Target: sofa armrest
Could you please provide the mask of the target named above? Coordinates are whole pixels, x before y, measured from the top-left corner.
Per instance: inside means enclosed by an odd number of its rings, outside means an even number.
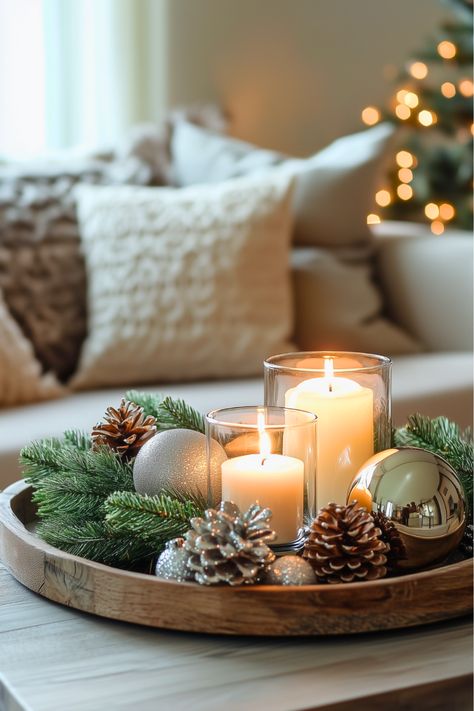
[[[374,226],[376,265],[376,275],[384,295],[389,316],[413,336],[419,339],[429,351],[472,351],[473,325],[473,241],[470,233],[459,230],[449,229],[441,236],[433,236],[427,226],[413,223],[388,222]]]

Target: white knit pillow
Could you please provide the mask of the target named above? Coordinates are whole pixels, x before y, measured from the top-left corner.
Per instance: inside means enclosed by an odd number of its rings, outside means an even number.
[[[11,315],[0,291],[0,406],[9,406],[58,397],[64,393],[64,389],[52,374],[42,374],[40,364],[34,354],[32,345],[23,334],[20,328]]]
[[[105,385],[187,380],[260,374],[264,357],[291,347],[287,340],[292,331],[292,304],[289,271],[289,249],[291,228],[290,207],[291,191],[289,178],[278,176],[264,179],[244,178],[217,185],[192,187],[184,189],[125,187],[83,187],[78,190],[78,213],[88,280],[89,335],[84,345],[77,374],[71,385],[78,388]]]

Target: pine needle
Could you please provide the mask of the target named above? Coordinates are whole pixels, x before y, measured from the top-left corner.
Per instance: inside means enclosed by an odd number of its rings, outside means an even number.
[[[205,429],[204,417],[197,411],[181,399],[174,399],[168,396],[163,398],[159,395],[135,391],[127,391],[126,398],[131,401],[142,407],[146,415],[151,415],[156,419],[158,430],[164,430],[178,428],[188,429],[204,433]]]

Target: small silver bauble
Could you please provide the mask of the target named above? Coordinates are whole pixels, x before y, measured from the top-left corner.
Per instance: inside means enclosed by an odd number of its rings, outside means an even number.
[[[206,438],[204,434],[192,430],[182,429],[172,429],[157,434],[144,444],[136,456],[133,469],[134,486],[138,493],[152,495],[158,494],[164,490],[175,491],[179,493],[187,493],[200,494],[206,497],[208,489],[208,471],[206,449]],[[212,439],[212,455],[210,472],[220,472],[220,466],[227,457],[224,450],[216,441]]]
[[[316,583],[316,576],[310,564],[305,560],[297,556],[288,555],[277,558],[268,568],[263,583],[270,585],[310,585]]]
[[[190,581],[194,579],[193,573],[188,569],[187,564],[190,554],[184,547],[184,538],[176,538],[166,543],[165,549],[158,558],[155,569],[155,575],[164,579],[173,580],[180,582]]]
[[[347,502],[356,500],[370,512],[383,514],[397,527],[408,556],[396,565],[401,569],[415,569],[427,566],[444,558],[457,547],[462,538],[466,522],[465,493],[456,472],[444,459],[423,449],[409,447],[385,450],[373,456],[360,468],[349,490]]]

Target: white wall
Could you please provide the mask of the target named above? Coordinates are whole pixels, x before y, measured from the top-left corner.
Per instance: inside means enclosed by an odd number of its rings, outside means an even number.
[[[233,117],[232,131],[236,136],[284,151],[305,154],[322,146],[335,137],[361,128],[360,111],[366,104],[381,104],[392,95],[393,85],[385,77],[388,68],[401,66],[423,43],[426,36],[435,32],[443,12],[437,0],[169,0],[166,12],[167,36],[166,61],[166,105],[221,99]]]

